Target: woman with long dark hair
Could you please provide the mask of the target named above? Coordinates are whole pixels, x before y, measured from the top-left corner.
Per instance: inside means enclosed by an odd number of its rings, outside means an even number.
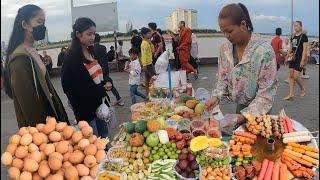
[[[35,5],[29,4],[20,8],[14,22],[13,30],[9,42],[7,50],[7,56],[5,64],[5,70],[4,74],[5,78],[5,91],[9,97],[13,99],[16,114],[19,127],[34,126],[39,123],[45,123],[46,117],[51,116],[55,117],[58,121],[65,121],[69,123],[64,107],[50,80],[49,75],[44,64],[41,60],[39,55],[33,46],[34,42],[40,40],[44,39],[46,30],[45,23],[45,15],[43,10],[39,7]]]
[[[93,48],[96,30],[96,25],[90,18],[78,18],[73,26],[72,39],[71,45],[64,58],[64,61],[62,69],[62,77],[61,77],[63,89],[69,100],[75,115],[77,121],[84,120],[88,122],[92,127],[95,135],[103,137],[107,137],[108,130],[106,122],[97,118],[96,111],[102,102],[102,98],[106,97],[109,101],[109,97],[106,91],[110,91],[112,87],[111,79],[107,77],[104,78],[102,69],[94,53],[94,48]]]
[[[259,35],[253,33],[253,28],[247,8],[243,4],[239,3],[240,4],[230,4],[223,7],[219,14],[219,26],[224,35],[229,41],[220,47],[220,53],[218,61],[219,66],[217,75],[218,79],[216,86],[212,94],[212,98],[206,103],[206,108],[210,109],[219,103],[222,97],[227,97],[237,103],[236,113],[238,114],[238,123],[244,122],[244,113],[257,114],[267,114],[271,110],[274,96],[277,89],[277,81],[276,77],[277,73],[277,69],[274,51],[269,43],[261,39]]]

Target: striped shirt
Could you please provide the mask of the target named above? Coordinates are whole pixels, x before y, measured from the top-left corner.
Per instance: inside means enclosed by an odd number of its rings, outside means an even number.
[[[103,72],[101,67],[97,60],[93,59],[90,63],[86,64],[84,64],[84,65],[89,73],[91,77],[95,83],[95,84],[99,84],[104,80],[103,77]]]

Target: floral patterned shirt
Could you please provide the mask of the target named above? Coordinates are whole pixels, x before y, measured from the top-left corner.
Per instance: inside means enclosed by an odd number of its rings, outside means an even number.
[[[220,48],[218,63],[217,83],[215,88],[212,93],[212,96],[221,97],[228,96],[233,101],[247,107],[240,111],[242,115],[244,113],[259,114],[267,114],[271,109],[273,101],[273,97],[275,96],[278,85],[277,74],[277,70],[275,58],[275,54],[271,46],[268,42],[262,40],[260,36],[256,34],[252,34],[249,42],[245,50],[241,61],[236,65],[234,65],[233,50],[233,46],[230,42],[223,44]]]

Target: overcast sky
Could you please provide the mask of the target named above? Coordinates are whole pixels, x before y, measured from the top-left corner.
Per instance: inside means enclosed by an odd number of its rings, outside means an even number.
[[[198,10],[198,24],[199,28],[210,28],[219,29],[217,22],[217,17],[220,10],[225,4],[236,2],[241,2],[247,6],[252,19],[255,32],[273,33],[276,27],[281,27],[284,33],[290,32],[290,21],[291,17],[290,4],[291,0],[240,0],[238,1],[224,0],[140,0],[118,0],[119,31],[125,32],[125,24],[130,20],[133,24],[133,28],[140,28],[147,25],[147,23],[152,21],[157,23],[160,28],[165,28],[165,16],[169,15],[172,10],[179,8],[192,8]],[[69,39],[71,28],[71,23],[70,0],[1,0],[1,40],[7,42],[11,32],[14,19],[18,9],[24,5],[32,3],[37,5],[44,9],[46,14],[46,25],[48,29],[49,37],[50,42]],[[309,35],[319,35],[319,0],[294,0],[294,20],[301,20],[303,23],[303,28],[307,30]],[[74,6],[116,1],[114,0],[74,0]]]

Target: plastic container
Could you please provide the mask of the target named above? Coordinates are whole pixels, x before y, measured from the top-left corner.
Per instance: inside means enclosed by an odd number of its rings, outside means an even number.
[[[193,137],[201,136],[205,136],[206,135],[206,131],[204,129],[200,128],[196,129],[193,129],[192,132]]]
[[[199,163],[199,173],[198,177],[194,178],[186,178],[180,175],[175,169],[175,168],[177,165],[179,161],[178,161],[174,164],[173,169],[173,170],[178,180],[200,180],[201,178],[200,179],[202,172],[201,166]]]
[[[98,180],[99,179],[99,175],[101,175],[103,173],[107,172],[114,175],[119,176],[119,179],[122,180],[124,179],[123,175],[120,173],[113,171],[108,171],[104,170],[99,172],[98,172],[96,177],[95,180]]]
[[[124,159],[122,158],[111,158],[110,156],[110,152],[117,149],[124,149],[125,154],[126,152],[125,146],[113,146],[115,147],[111,147],[108,151],[107,154],[107,158],[109,161],[107,162],[110,162],[123,163]],[[126,157],[126,153],[125,155],[122,157]]]
[[[208,137],[213,138],[221,138],[222,136],[221,137],[221,132],[218,127],[212,127],[208,129],[206,133]]]
[[[195,98],[201,101],[202,102],[207,102],[205,101],[209,100],[210,96],[209,90],[208,92],[205,88],[198,88],[195,93]]]
[[[205,130],[205,123],[204,122],[199,120],[194,120],[196,121],[191,121],[191,130],[196,129],[201,129]]]
[[[220,128],[220,121],[213,119],[210,119],[206,120],[204,124],[205,124],[205,129],[206,131],[211,128]]]
[[[176,130],[177,130],[178,126],[178,122],[175,120],[170,118],[166,120],[166,124],[168,128],[172,128]]]
[[[190,132],[190,129],[191,121],[187,119],[184,118],[182,119],[178,122],[178,131],[183,130],[189,130]]]

